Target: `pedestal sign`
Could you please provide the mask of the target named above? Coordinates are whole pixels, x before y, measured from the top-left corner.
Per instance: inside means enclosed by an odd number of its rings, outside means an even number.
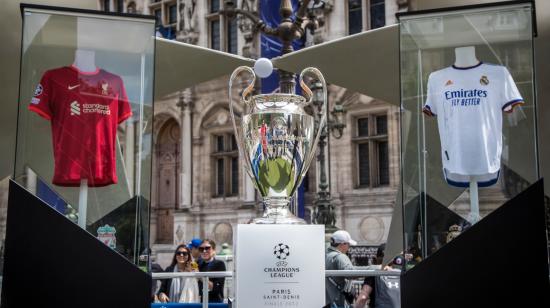
[[[325,306],[325,278],[324,271],[325,267],[324,254],[324,225],[311,225],[251,224],[249,225],[238,225],[235,237],[235,291],[236,307],[240,308],[279,307],[295,307],[318,308]]]

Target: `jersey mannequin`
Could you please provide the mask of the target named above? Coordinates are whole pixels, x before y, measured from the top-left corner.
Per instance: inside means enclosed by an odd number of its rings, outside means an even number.
[[[95,51],[91,50],[83,49],[77,49],[75,52],[75,58],[73,64],[73,66],[77,68],[82,72],[91,73],[89,72],[94,72],[98,69],[95,64]]]
[[[465,47],[460,47],[455,49],[455,61],[454,65],[457,67],[469,67],[477,65],[480,61],[477,58],[475,54],[475,47],[473,46],[467,46]]]
[[[77,49],[75,52],[75,58],[73,63],[73,67],[77,68],[80,72],[87,73],[91,73],[99,71],[95,63],[95,51],[86,49]],[[81,228],[86,229],[86,225],[88,190],[88,179],[81,179],[80,186],[79,195],[78,224]]]
[[[454,66],[462,68],[467,67],[471,67],[476,65],[480,63],[475,54],[475,46],[466,46],[464,47],[459,47],[455,49],[455,61]],[[479,207],[478,187],[476,177],[471,175],[469,184],[470,192],[470,212],[467,219],[470,223],[474,224],[480,220]]]

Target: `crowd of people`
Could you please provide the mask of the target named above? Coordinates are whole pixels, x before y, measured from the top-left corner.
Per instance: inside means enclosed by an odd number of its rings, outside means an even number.
[[[356,294],[350,290],[352,280],[342,277],[327,277],[325,282],[326,286],[326,308],[341,308],[350,307],[359,308],[370,307],[383,308],[400,307],[399,276],[377,276],[365,278],[360,292]],[[215,258],[216,254],[216,242],[210,239],[201,239],[195,238],[188,243],[177,246],[170,265],[164,270],[156,263],[151,263],[151,271],[171,273],[184,272],[205,272],[226,271],[226,266],[224,262]],[[163,279],[159,288],[154,285],[153,296],[155,302],[197,303],[202,301],[202,280],[192,277],[178,277],[174,278]],[[346,230],[338,230],[331,235],[330,242],[325,255],[325,270],[351,270],[356,269],[347,254],[350,246],[358,245]],[[220,303],[224,301],[224,278],[208,278],[208,301],[212,303]],[[393,271],[397,271],[406,261],[400,256],[395,257],[388,264],[382,265],[385,245],[383,243],[378,249],[373,269]],[[222,247],[222,255],[228,247]]]
[[[151,272],[164,272],[168,273],[187,272],[205,272],[226,271],[226,267],[224,262],[215,258],[216,254],[216,243],[211,239],[202,239],[195,238],[187,244],[178,245],[175,251],[170,265],[164,271],[157,263],[152,263],[151,268]],[[203,293],[202,281],[194,277],[178,277],[169,279],[163,279],[159,289],[154,283],[153,298],[155,302],[197,303],[202,301]],[[224,288],[225,278],[208,278],[208,301],[212,303],[220,303],[224,301],[224,296],[223,292]]]

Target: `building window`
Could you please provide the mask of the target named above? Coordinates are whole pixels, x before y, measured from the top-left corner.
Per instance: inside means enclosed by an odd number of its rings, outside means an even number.
[[[369,9],[370,14],[369,15],[370,19],[369,26],[370,24],[370,29],[374,29],[385,26],[385,0],[369,0],[370,4],[370,11]]]
[[[237,39],[237,20],[238,19],[234,18],[229,22],[227,24],[227,52],[234,54],[238,54]]]
[[[221,45],[220,43],[221,39],[220,34],[220,23],[219,19],[214,20],[210,21],[210,47],[211,49],[220,50]]]
[[[206,17],[208,26],[209,42],[209,47],[212,49],[229,52],[229,53],[238,54],[238,32],[237,19],[235,18],[228,19],[220,14],[222,0],[209,0],[208,13]]]
[[[103,11],[108,12],[110,11],[110,0],[104,0],[102,1],[103,7]]]
[[[210,7],[209,12],[212,13],[218,13],[220,10],[220,0],[210,0]]]
[[[168,8],[169,15],[168,22],[170,24],[176,24],[177,22],[177,16],[178,12],[177,9],[177,5],[173,4],[175,5],[170,5]]]
[[[123,0],[120,0],[116,1],[116,12],[121,13],[125,12],[124,11],[124,2]]]
[[[363,21],[362,12],[362,0],[348,0],[348,24],[349,34],[355,34],[361,32],[363,28],[362,19]]]
[[[389,165],[388,130],[387,115],[383,114],[378,114],[359,118],[356,121],[356,137],[352,138],[356,146],[356,160],[357,164],[356,187],[375,187],[389,185]]]
[[[162,13],[161,9],[156,9],[155,11],[154,9],[154,14],[156,21],[157,26],[161,26],[162,24]]]
[[[385,26],[385,0],[348,0],[348,29],[350,35],[361,32],[365,29],[364,25],[370,29],[374,29]],[[369,8],[368,9],[363,15],[363,7]]]
[[[239,174],[238,151],[234,135],[232,134],[218,134],[213,136],[213,151],[211,155],[213,160],[214,182],[213,193],[214,197],[225,197],[238,195],[239,189]]]

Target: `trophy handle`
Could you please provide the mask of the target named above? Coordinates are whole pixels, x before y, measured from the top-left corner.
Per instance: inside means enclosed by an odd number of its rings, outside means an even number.
[[[308,104],[312,103],[313,95],[312,91],[306,84],[303,79],[305,74],[312,75],[318,79],[322,84],[323,98],[323,102],[321,110],[321,118],[319,122],[318,128],[312,147],[312,154],[307,157],[304,163],[304,168],[302,168],[302,172],[300,182],[304,177],[315,154],[318,142],[322,133],[325,128],[327,120],[327,85],[323,75],[317,68],[312,67],[308,67],[301,72],[299,80],[300,84],[305,96],[307,96]]]
[[[245,66],[241,66],[236,68],[231,75],[229,82],[229,99],[230,115],[232,122],[235,134],[236,143],[237,143],[240,155],[244,160],[247,168],[244,168],[250,176],[254,179],[255,177],[251,173],[252,168],[252,164],[249,156],[244,153],[244,139],[242,135],[242,130],[238,129],[234,112],[234,101],[232,95],[232,91],[233,83],[236,77],[240,74],[245,71],[252,75],[252,80],[248,86],[244,89],[241,95],[242,101],[246,104],[244,105],[249,105],[251,101],[250,97],[251,97],[253,90],[255,84],[256,76],[252,68]]]

